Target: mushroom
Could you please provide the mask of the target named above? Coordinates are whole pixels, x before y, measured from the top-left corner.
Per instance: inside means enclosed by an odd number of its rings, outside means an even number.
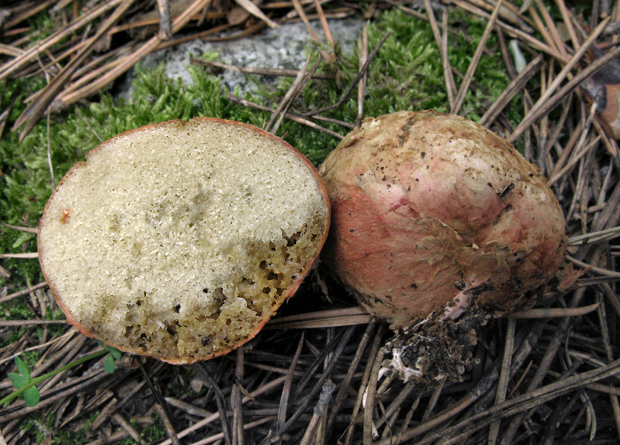
[[[249,125],[210,118],[196,118],[187,122],[178,120],[154,124],[120,134],[88,152],[86,161],[76,164],[61,181],[46,206],[39,228],[39,257],[45,277],[69,321],[83,333],[124,351],[150,356],[172,363],[190,363],[222,355],[252,339],[287,298],[293,295],[309,271],[327,236],[330,217],[329,200],[316,170],[305,157],[281,139]]]

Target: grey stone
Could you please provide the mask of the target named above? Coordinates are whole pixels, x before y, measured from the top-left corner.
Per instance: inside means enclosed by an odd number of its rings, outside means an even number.
[[[232,65],[257,68],[301,69],[312,46],[310,35],[302,22],[283,25],[280,29],[267,28],[263,33],[236,40],[221,42],[208,42],[197,40],[152,53],[141,62],[142,68],[153,69],[163,63],[166,75],[172,78],[180,78],[185,85],[192,85],[192,79],[188,69],[190,57],[199,57],[206,52],[218,51],[219,55],[215,61]],[[364,21],[360,19],[348,18],[339,20],[328,20],[329,26],[334,40],[338,41],[344,54],[351,55]],[[242,98],[247,91],[255,91],[258,87],[251,79],[241,73],[226,70],[221,74],[222,84],[231,92],[238,88]],[[128,98],[131,94],[130,83],[134,76],[131,70],[126,83],[118,96]],[[319,22],[311,22],[316,32],[321,38],[325,38]]]

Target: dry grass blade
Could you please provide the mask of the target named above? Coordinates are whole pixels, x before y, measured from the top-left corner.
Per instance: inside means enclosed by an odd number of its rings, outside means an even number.
[[[168,436],[170,439],[173,445],[180,445],[181,443],[178,438],[176,434],[175,430],[165,410],[161,405],[157,404],[156,407],[157,411],[162,419],[165,428]],[[134,438],[136,440],[140,440],[139,436],[138,434],[138,439]]]
[[[277,423],[276,429],[281,429],[285,425],[286,419],[286,415],[288,408],[295,370],[301,353],[305,338],[303,331],[297,347],[297,348],[290,365],[287,373],[281,396],[278,410]],[[281,438],[279,438],[278,443],[282,443]]]
[[[387,419],[391,418],[401,407],[404,402],[416,388],[416,382],[408,382],[401,392],[399,392],[390,405],[386,409],[384,414],[381,418],[376,421],[376,427],[379,428],[385,423]],[[430,416],[430,412],[428,409],[427,411]]]
[[[226,445],[232,445],[232,438],[231,429],[228,420],[227,412],[226,408],[225,397],[222,391],[217,383],[211,376],[207,368],[203,364],[204,375],[210,387],[214,392],[219,415],[219,418],[221,422],[223,434],[225,441]]]
[[[307,15],[306,14],[302,5],[299,0],[291,0],[296,12],[304,23],[309,34],[312,40],[313,40],[320,45],[323,45],[321,40],[314,30]],[[330,63],[334,61],[335,59],[334,55],[323,49],[319,49],[319,51],[324,60],[328,61]],[[325,21],[324,29],[326,29],[325,33],[328,40],[332,37],[328,26]],[[324,14],[322,14],[322,21],[325,19]]]
[[[94,81],[76,90],[69,94],[61,94],[56,98],[55,103],[56,108],[61,109],[76,102],[81,99],[95,93],[113,81],[132,67],[140,60],[147,55],[161,47],[162,41],[157,37],[153,37],[134,51],[133,53],[125,57],[118,62],[115,67]],[[172,26],[172,33],[175,34],[180,31],[187,22],[197,13],[203,8],[210,4],[212,0],[195,0],[184,12],[173,21]]]
[[[510,372],[514,343],[514,338],[516,327],[516,320],[510,319],[507,326],[504,351],[495,399],[495,403],[496,405],[505,401],[510,377]],[[499,434],[500,422],[496,421],[490,425],[488,440],[488,445],[494,445],[496,442]]]
[[[49,0],[42,2],[38,2],[26,3],[23,8],[15,7],[16,10],[22,9],[15,17],[11,17],[11,20],[8,21],[0,26],[0,30],[10,30],[18,24],[46,9],[58,0]]]
[[[320,390],[325,382],[330,376],[339,358],[353,333],[353,328],[348,328],[342,335],[340,339],[336,338],[331,342],[337,346],[333,353],[332,359],[313,387],[305,397],[304,400],[297,409],[285,423],[285,424],[274,432],[274,436],[277,437],[285,433],[302,414]],[[320,363],[323,359],[329,349],[329,345],[317,358],[316,363]],[[296,394],[303,386],[303,379],[296,390]],[[309,372],[307,375],[311,375]]]
[[[413,16],[422,20],[426,20],[429,18],[424,14],[419,12],[414,9],[409,8],[393,0],[384,0],[385,2],[390,4],[396,7],[402,11]]]
[[[279,377],[262,386],[258,389],[250,393],[251,398],[247,396],[243,398],[242,403],[245,403],[261,394],[272,390],[285,382],[285,377]],[[219,419],[220,415],[218,412],[209,417],[194,424],[190,427],[178,433],[178,437],[182,438],[195,431]],[[159,445],[173,445],[169,439]],[[223,438],[223,435],[218,438],[213,441],[218,440]],[[272,418],[267,421],[271,421],[274,419]]]
[[[381,324],[376,333],[368,355],[368,359],[360,385],[357,393],[357,397],[355,403],[350,419],[349,425],[346,431],[346,436],[343,445],[350,445],[355,429],[358,415],[363,404],[375,360],[381,347],[383,335],[385,334],[386,326],[385,324]]]
[[[112,419],[130,436],[137,442],[142,445],[146,445],[146,442],[140,438],[140,435],[136,429],[119,413],[112,414]],[[158,412],[164,412],[158,404]],[[176,444],[174,441],[172,445],[180,445],[177,439]],[[164,424],[166,425],[166,420],[164,420]]]
[[[211,416],[213,413],[193,404],[187,403],[181,400],[170,397],[165,397],[165,401],[170,405],[174,407],[178,408],[186,412],[191,415],[200,417],[205,418]]]
[[[298,114],[288,112],[284,114],[284,116],[294,121],[302,124],[314,129],[325,133],[338,139],[343,139],[343,136],[328,129],[320,126]],[[245,106],[263,111],[274,113],[275,111],[265,106],[258,104],[252,102],[244,99],[240,99],[228,93],[227,99],[231,101]],[[321,117],[315,116],[312,117],[318,120]]]
[[[277,329],[308,329],[317,328],[340,327],[367,324],[372,316],[366,314],[362,314],[360,315],[350,315],[330,317],[318,317],[314,319],[299,321],[295,321],[277,320],[272,323],[269,323],[264,329],[268,330]]]
[[[251,429],[269,422],[273,421],[274,417],[272,416],[268,416],[256,421],[247,423],[243,425],[244,431]],[[205,445],[216,442],[220,441],[224,438],[223,433],[219,433],[211,436],[202,440],[193,443],[190,445]]]
[[[371,445],[374,439],[378,437],[377,429],[373,419],[374,415],[375,399],[377,392],[377,384],[382,363],[385,352],[383,348],[378,351],[378,352],[373,362],[368,384],[365,391],[363,405],[364,409],[363,426],[363,445]]]
[[[75,330],[69,329],[66,333],[59,337],[57,337],[45,343],[40,344],[24,350],[9,356],[4,356],[0,361],[0,365],[10,361],[13,361],[15,357],[19,356],[26,352],[44,349],[53,346],[62,341],[71,337],[75,334]]]
[[[608,229],[591,233],[589,233],[569,238],[569,245],[582,245],[590,243],[594,243],[615,238],[616,236],[620,236],[620,227],[614,227],[609,229]]]
[[[349,390],[353,376],[362,358],[362,355],[367,346],[375,327],[375,320],[373,317],[369,322],[363,335],[359,343],[354,357],[344,379],[341,384],[337,395],[333,404],[328,422],[327,430],[330,431],[334,423],[337,414],[342,404],[346,397],[346,394]]]
[[[336,47],[327,21],[326,16],[322,8],[320,0],[314,0],[314,5],[317,11],[318,16],[321,23],[322,28],[326,38],[327,42],[332,49],[332,50]]]
[[[560,54],[562,53],[558,49],[557,42],[555,42],[550,32],[548,31],[533,4],[528,9],[529,13],[533,18],[535,26],[538,32],[542,35],[545,42],[548,46],[552,48]]]
[[[296,77],[293,83],[281,101],[276,109],[272,114],[268,122],[265,126],[264,129],[275,134],[284,116],[292,104],[299,95],[305,85],[306,75],[312,55],[309,55],[304,65]],[[316,63],[312,71],[315,71],[320,61],[320,58]]]
[[[291,0],[296,12],[304,23],[308,32],[313,40],[318,43],[322,43],[319,37],[314,30],[299,0]]]
[[[426,410],[422,418],[423,422],[424,421],[428,420],[431,416],[435,408],[443,390],[444,386],[446,382],[446,377],[442,377],[437,384],[434,389],[430,399]]]
[[[519,75],[511,81],[511,82],[484,114],[480,120],[480,125],[488,126],[492,124],[505,107],[512,99],[515,95],[519,93],[534,75],[541,67],[543,63],[543,59],[542,55],[538,55],[535,59],[533,59]]]
[[[120,4],[124,0],[113,0],[103,4],[80,17],[67,27],[53,34],[41,42],[36,44],[9,62],[0,67],[0,80],[4,79],[11,75],[28,63],[36,59],[40,53],[50,48],[57,43],[77,30],[83,27],[108,11]]]
[[[505,2],[500,9],[500,18],[520,27],[524,32],[533,33],[534,29],[532,28],[533,24],[529,19],[522,15],[522,11],[516,10],[518,9],[509,2]],[[470,3],[490,13],[493,11],[493,5],[483,0],[466,0]]]
[[[226,64],[202,59],[190,58],[190,63],[197,65],[206,66],[229,70],[246,74],[252,74],[270,76],[297,77],[301,71],[297,70],[283,69],[261,68],[241,67],[239,66]],[[311,78],[322,79],[332,79],[335,77],[321,73],[314,73]]]
[[[68,324],[67,320],[0,320],[0,327],[21,327],[37,325],[58,324]]]
[[[545,386],[540,389],[497,405],[487,411],[474,416],[473,420],[486,416],[490,416],[490,418],[479,423],[469,429],[445,444],[458,443],[461,437],[469,434],[486,426],[497,418],[501,418],[508,417],[517,413],[526,411],[534,406],[539,405],[541,401],[549,401],[561,396],[574,389],[612,376],[617,373],[620,368],[620,361],[615,361],[604,367],[563,379],[555,383]],[[418,444],[426,444],[426,441],[422,441]],[[456,428],[460,425],[451,428]]]
[[[553,48],[535,38],[529,33],[500,21],[496,22],[502,29],[507,34],[512,37],[520,40],[529,45],[534,49],[545,53],[563,62],[567,62],[567,58],[563,57],[560,53]],[[489,19],[489,14],[474,7],[462,0],[451,0],[457,5],[465,10],[484,18]]]
[[[287,323],[297,321],[312,321],[325,319],[364,316],[368,315],[360,307],[352,307],[348,308],[325,310],[313,312],[305,312],[300,314],[287,316],[279,316],[270,320],[269,324],[274,324]]]
[[[597,137],[576,153],[570,161],[557,173],[550,177],[547,183],[551,186],[561,179],[563,179],[567,173],[572,170],[575,165],[579,162],[587,155],[591,153],[598,143],[600,139]],[[582,140],[577,144],[577,148],[585,143],[585,140],[588,133],[588,129],[587,127],[582,130]],[[573,214],[570,211],[569,214]]]
[[[445,80],[449,103],[451,109],[454,105],[454,95],[457,89],[453,74],[453,70],[448,57],[448,36],[449,32],[448,17],[448,11],[444,9],[442,16],[442,31],[440,49],[441,47],[441,54]]]
[[[249,0],[235,0],[239,5],[251,14],[262,20],[266,23],[273,28],[280,28],[280,26],[269,18],[253,3]]]
[[[444,24],[443,37],[440,31],[431,4],[430,0],[424,0],[424,2],[429,22],[442,59],[444,70],[444,76],[449,102],[451,109],[454,105],[454,92],[456,88],[451,68],[449,63],[447,51],[447,10],[444,10],[442,18],[442,23]]]
[[[161,40],[169,40],[172,35],[171,25],[170,10],[170,5],[168,0],[157,0],[157,4],[159,15],[159,21],[160,27],[159,36]]]
[[[253,35],[262,30],[266,26],[265,22],[261,21],[237,33],[230,35],[226,35],[218,37],[208,37],[208,36],[221,33],[229,29],[231,25],[221,25],[223,26],[185,37],[181,37],[170,42],[168,42],[168,45],[174,45],[197,39],[201,39],[207,42],[216,42],[233,41]],[[167,46],[163,44],[160,48],[164,48]]]
[[[31,259],[35,259],[38,258],[38,253],[34,252],[30,253],[12,254],[0,254],[0,259],[7,258]]]
[[[492,14],[475,51],[470,64],[465,75],[465,77],[461,84],[457,95],[454,101],[454,104],[451,108],[451,113],[458,114],[460,110],[479,62],[486,44],[496,22],[503,0],[498,0]]]
[[[562,39],[556,26],[554,21],[549,12],[541,0],[536,0],[537,7],[543,17],[543,19],[548,28],[555,46],[560,53],[565,57],[568,55]]]
[[[539,404],[541,400],[552,400],[563,395],[577,387],[604,379],[617,373],[620,368],[620,361],[615,361],[603,367],[581,374],[565,378],[557,382],[496,405],[489,409],[474,415],[467,419],[443,430],[442,434],[447,436],[464,427],[471,426],[464,432],[443,443],[448,444],[458,443],[461,439],[501,418],[507,417],[526,410]],[[410,429],[403,434],[401,443],[406,440],[410,440],[428,430],[430,426],[423,424],[418,427]],[[415,442],[419,445],[432,443],[434,437]],[[395,443],[388,440],[376,442],[376,445],[391,445]],[[449,419],[444,412],[441,416],[443,421]]]
[[[76,55],[74,59],[61,70],[58,74],[37,97],[15,122],[14,129],[21,127],[27,120],[27,123],[20,135],[20,143],[26,137],[42,117],[44,113],[76,69],[80,66],[99,41],[133,4],[135,0],[123,0],[111,16],[102,25],[97,32],[89,41]]]
[[[2,225],[5,227],[16,230],[24,232],[32,233],[36,234],[38,233],[38,229],[33,227],[25,227],[12,225],[0,222],[0,225]]]
[[[367,61],[360,70],[357,76],[345,92],[338,101],[337,103],[319,110],[317,110],[307,113],[307,116],[312,116],[323,113],[330,110],[337,108],[347,99],[353,90],[358,84],[365,72],[367,71],[370,64],[383,44],[391,34],[390,32],[387,32],[375,47],[368,57]]]
[[[529,382],[526,391],[526,395],[534,393],[541,386],[543,381],[546,376],[551,365],[557,354],[561,344],[562,338],[567,329],[570,322],[568,317],[560,319],[559,328],[555,331],[543,356],[539,363],[538,368]],[[506,442],[511,442],[516,434],[519,427],[525,419],[527,413],[521,410],[521,413],[514,417],[504,432],[503,439]],[[569,307],[577,307],[583,297],[585,290],[581,288],[574,293]],[[511,400],[512,401],[518,399],[518,397]]]
[[[586,269],[588,271],[594,272],[603,275],[613,277],[620,277],[620,272],[616,272],[611,270],[595,266],[578,260],[568,255],[567,256],[567,260],[576,265]]]
[[[570,15],[569,11],[565,4],[564,0],[554,0],[559,9],[562,16],[563,22],[569,35],[574,48],[578,48],[580,45],[579,40],[576,34]]]
[[[99,429],[110,417],[117,408],[117,402],[118,402],[116,398],[112,397],[112,398],[107,404],[100,412],[92,423],[91,426],[92,429],[95,430]]]
[[[300,443],[300,445],[309,445],[312,443],[324,443],[324,440],[317,438],[317,432],[319,422],[324,421],[324,417],[327,412],[327,408],[331,401],[331,396],[337,386],[330,380],[328,380],[323,385],[319,399],[313,410],[313,414],[310,420]]]
[[[232,388],[231,395],[231,407],[233,411],[232,442],[235,445],[243,445],[244,441],[243,432],[244,434],[243,423],[243,409],[242,405],[241,392],[240,388],[242,384],[244,376],[244,351],[242,346],[236,350],[236,364],[235,383]]]
[[[556,89],[580,60],[603,30],[604,26],[599,25],[579,49],[548,88],[545,94],[541,97],[509,138],[509,141],[514,142],[531,124],[547,114],[563,97],[579,85],[581,82],[594,73],[620,54],[620,49],[616,48],[606,54],[581,72],[553,96],[553,94]],[[601,25],[608,23],[609,20],[605,20]]]
[[[532,309],[514,312],[506,315],[506,318],[511,319],[524,319],[547,318],[552,318],[569,317],[586,315],[597,310],[599,303],[595,303],[584,307],[576,308],[554,308]]]
[[[69,83],[62,92],[60,95],[67,96],[77,89],[85,85],[89,82],[108,72],[119,65],[122,61],[133,49],[127,45],[121,49],[120,47],[116,58],[101,66],[83,74],[80,78],[72,78],[72,83]],[[31,95],[31,97],[27,98],[26,102],[33,100],[37,96]],[[75,74],[82,70],[85,67],[81,67]],[[56,104],[56,100],[52,105]],[[56,111],[55,107],[54,111]]]
[[[3,304],[14,299],[28,294],[38,289],[48,286],[47,282],[41,282],[24,290],[0,297],[0,304]]]
[[[4,44],[0,44],[0,54],[5,54],[11,56],[18,56],[22,54],[24,50],[21,50],[12,46]]]
[[[450,409],[430,419],[419,426],[405,431],[398,436],[397,444],[402,443],[433,429],[445,422],[448,421],[474,403],[479,398],[481,394],[469,395],[464,398],[453,407]],[[391,445],[396,443],[391,439],[375,442],[375,445]],[[490,384],[486,384],[480,392],[485,392],[489,389]],[[423,442],[415,442],[419,444]]]
[[[358,106],[357,115],[355,121],[355,128],[360,128],[363,117],[364,99],[366,94],[367,76],[365,73],[360,80],[358,87]],[[365,64],[368,57],[368,35],[367,26],[365,25],[360,33],[360,36],[358,40],[359,67],[360,71]]]

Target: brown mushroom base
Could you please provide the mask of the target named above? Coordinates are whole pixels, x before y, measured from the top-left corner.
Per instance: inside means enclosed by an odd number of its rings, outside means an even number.
[[[481,330],[489,318],[487,312],[473,307],[457,320],[447,319],[436,317],[421,322],[410,330],[399,333],[385,345],[386,359],[382,362],[383,374],[395,372],[402,381],[423,381],[431,385],[447,378],[450,381],[460,381],[465,374],[473,368],[477,363],[473,353]]]

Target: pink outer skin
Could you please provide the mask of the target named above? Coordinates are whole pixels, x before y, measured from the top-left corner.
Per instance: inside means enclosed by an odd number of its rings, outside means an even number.
[[[557,200],[536,167],[526,161],[508,142],[481,126],[457,116],[426,112],[400,112],[365,121],[361,129],[350,133],[328,157],[319,169],[328,190],[332,205],[332,224],[323,259],[370,313],[391,321],[393,329],[406,327],[440,309],[458,295],[475,293],[483,303],[492,303],[496,309],[510,310],[515,306],[514,299],[552,279],[563,259],[566,243],[564,216]]]
[[[278,309],[288,298],[293,296],[309,272],[312,265],[318,257],[328,235],[331,218],[330,200],[326,189],[316,168],[304,155],[285,141],[268,132],[248,124],[210,117],[194,117],[191,121],[206,121],[218,123],[224,125],[235,125],[244,127],[272,140],[290,150],[310,168],[321,188],[327,208],[324,232],[316,253],[303,272],[297,274],[297,278],[272,306],[273,310],[272,317]],[[47,282],[58,303],[66,315],[67,321],[88,337],[98,339],[109,345],[122,351],[140,355],[144,355],[140,349],[128,348],[108,342],[105,338],[101,338],[83,326],[66,307],[63,301],[63,297],[56,291],[52,281],[48,278],[42,256],[45,248],[38,242],[39,260],[43,275]],[[153,357],[171,364],[190,364],[224,355],[241,346],[255,337],[269,320],[267,316],[257,327],[253,333],[241,341],[210,356],[197,358],[193,360],[170,358],[164,356],[150,355]],[[117,138],[129,135],[134,132],[146,131],[159,126],[164,126],[172,123],[183,124],[189,124],[189,122],[176,119],[159,123],[151,124],[121,133],[89,151],[87,156],[94,151],[103,149]],[[62,179],[48,201],[44,209],[44,216],[56,192],[62,185],[64,181],[83,162],[79,162],[70,169]],[[41,223],[39,223],[39,233],[41,230]]]

